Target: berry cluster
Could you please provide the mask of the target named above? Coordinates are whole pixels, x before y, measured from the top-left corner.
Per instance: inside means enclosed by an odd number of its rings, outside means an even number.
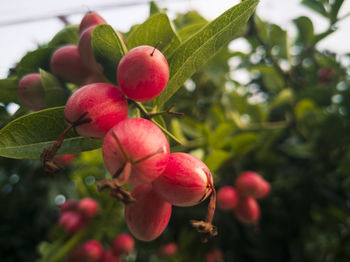
[[[225,186],[221,188],[218,192],[217,200],[218,202],[218,208],[222,210],[227,211],[233,210],[238,220],[246,224],[253,224],[257,223],[260,217],[260,209],[258,204],[257,199],[261,199],[268,195],[270,188],[269,183],[265,180],[258,174],[251,171],[247,171],[240,174],[236,180],[235,184],[237,189],[231,186]]]
[[[119,234],[114,240],[111,248],[104,250],[104,249],[101,243],[95,240],[90,240],[79,246],[78,246],[68,255],[67,262],[120,262],[122,256],[127,254],[133,251],[134,247],[134,240],[130,235],[126,234]]]
[[[165,229],[170,219],[172,206],[193,206],[203,201],[212,193],[206,221],[191,221],[192,225],[203,234],[203,240],[217,234],[216,229],[211,223],[215,208],[215,191],[210,170],[201,160],[187,153],[170,153],[169,143],[163,132],[152,120],[153,115],[141,110],[143,105],[138,102],[145,102],[155,98],[165,89],[169,76],[169,67],[166,59],[162,53],[154,47],[148,46],[140,46],[132,49],[121,59],[116,71],[118,87],[111,84],[98,82],[84,85],[71,95],[65,106],[64,115],[68,126],[51,148],[45,148],[41,156],[45,171],[54,172],[59,169],[54,160],[55,154],[62,144],[66,134],[73,128],[80,136],[94,138],[104,138],[102,149],[105,166],[113,178],[99,181],[98,187],[100,191],[110,189],[110,195],[126,203],[125,212],[126,223],[131,233],[139,240],[150,241],[158,237]],[[96,75],[102,75],[102,69],[93,56],[91,42],[91,35],[97,24],[106,23],[97,13],[89,13],[83,18],[79,29],[80,35],[78,47],[68,46],[59,48],[51,58],[51,68],[54,73],[66,81],[74,81],[82,83],[85,78],[80,76],[84,75],[82,69],[73,77],[71,68],[63,63],[77,63],[73,66],[85,66]],[[128,118],[129,104],[136,106],[143,113],[145,118],[136,117]],[[124,183],[131,185],[135,188],[130,193],[123,188]],[[74,58],[66,59],[67,54],[74,51]]]
[[[59,221],[60,226],[69,234],[73,234],[77,232],[86,227],[91,219],[97,214],[98,210],[98,203],[94,200],[90,198],[84,198],[79,201],[69,200],[62,204],[59,209],[61,214]]]

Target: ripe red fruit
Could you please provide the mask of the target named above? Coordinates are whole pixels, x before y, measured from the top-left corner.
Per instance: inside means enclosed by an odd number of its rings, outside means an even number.
[[[95,216],[98,210],[98,204],[94,199],[90,198],[83,198],[78,202],[78,206],[77,208],[79,213],[83,215],[86,219],[89,219]]]
[[[209,168],[199,159],[187,153],[172,153],[169,157],[168,163],[162,175],[152,182],[154,190],[161,195],[161,197],[173,205],[178,206],[192,206],[198,204],[209,196],[212,191],[213,180]]]
[[[115,255],[112,250],[113,249],[108,249],[104,252],[102,262],[119,262],[121,261],[120,257]]]
[[[62,214],[67,211],[76,211],[77,209],[77,202],[73,200],[68,200],[66,201],[62,204],[59,206],[59,210],[61,214]]]
[[[233,187],[229,186],[225,186],[221,188],[220,189],[217,194],[217,200],[218,208],[225,211],[231,210],[236,207],[238,200],[238,196],[237,192]]]
[[[87,68],[93,72],[102,74],[103,70],[103,68],[96,60],[93,51],[91,39],[92,33],[96,26],[96,25],[89,27],[83,31],[79,38],[78,47],[79,52],[81,59],[83,63]]]
[[[171,204],[162,199],[159,195],[152,190],[151,184],[147,184],[136,187],[132,190],[132,195],[136,200],[136,202],[125,206],[125,217],[126,223],[128,228],[135,238],[144,241],[151,241],[158,237],[165,229],[170,219],[171,213]]]
[[[224,257],[221,249],[217,248],[215,248],[211,250],[207,253],[206,252],[205,258],[205,262],[219,262],[223,261]]]
[[[124,166],[127,162],[131,163],[131,173],[126,183],[136,186],[150,182],[158,177],[164,170],[167,164],[169,156],[169,144],[164,134],[155,124],[148,120],[141,118],[129,118],[116,125],[106,134],[102,148],[104,162],[109,172],[113,175]]]
[[[123,233],[125,234],[121,234],[116,237],[113,242],[113,252],[117,255],[127,254],[133,251],[134,247],[134,240],[130,235]]]
[[[86,85],[77,90],[68,100],[65,107],[64,114],[67,121],[73,123],[79,119],[83,114],[87,113],[86,118],[90,118],[92,122],[76,126],[76,131],[81,135],[87,137],[103,137],[107,132],[111,128],[122,120],[126,118],[128,113],[128,104],[125,98],[118,88],[112,85],[104,83],[96,83],[94,84]]]
[[[102,245],[97,241],[95,240],[90,240],[81,245],[74,249],[69,255],[67,261],[70,262],[100,262],[104,254]]]
[[[257,223],[260,217],[260,208],[258,203],[254,198],[250,197],[245,197],[247,198],[240,198],[238,204],[234,210],[234,212],[238,220],[246,224],[253,224]]]
[[[270,189],[269,183],[265,180],[258,174],[254,172],[250,171],[246,171],[248,172],[241,173],[238,177],[235,184],[238,191],[240,195],[247,197],[262,198],[266,196],[269,193]]]
[[[66,155],[55,157],[54,160],[55,162],[62,166],[66,166],[68,165],[74,160],[75,156],[74,154],[68,154],[70,155]]]
[[[79,35],[83,33],[83,31],[92,26],[95,26],[101,24],[107,24],[107,23],[100,15],[95,12],[88,12],[83,18],[79,26]]]
[[[84,228],[87,224],[87,221],[78,213],[74,211],[65,211],[61,216],[59,220],[59,223],[60,225],[64,230],[66,232],[69,234],[73,234],[79,231]]]
[[[39,73],[31,73],[33,74],[28,74],[21,78],[19,82],[17,92],[18,90],[18,96],[21,103],[31,109],[36,111],[39,110],[46,108],[45,101],[45,96],[44,89],[41,83],[41,78]]]
[[[162,257],[170,257],[176,254],[178,250],[178,248],[176,244],[172,242],[170,243],[168,243],[161,246],[158,251],[158,255]]]
[[[59,48],[54,52],[51,58],[50,62],[50,66],[52,73],[67,82],[75,83],[80,85],[91,73],[83,64],[80,57],[77,45],[67,45]]]
[[[161,52],[153,47],[149,46],[140,46],[130,50],[121,60],[117,69],[117,82],[122,91],[131,99],[142,102],[150,100],[158,96],[163,90],[168,82],[169,74],[169,67],[167,61]]]

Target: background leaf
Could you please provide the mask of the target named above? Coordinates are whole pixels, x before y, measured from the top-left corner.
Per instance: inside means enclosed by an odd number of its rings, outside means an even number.
[[[64,107],[57,107],[55,108],[47,109],[26,115],[15,120],[0,130],[0,156],[19,159],[24,158],[32,159],[39,158],[44,148],[52,145],[67,126],[64,119]],[[84,138],[76,134],[72,131],[67,135],[61,148],[58,152],[58,155],[72,154],[95,149],[100,147],[102,143],[102,139],[98,139]]]
[[[235,6],[224,13],[206,26],[199,32],[179,46],[169,59],[170,71],[170,77],[167,86],[163,92],[158,98],[156,105],[157,108],[161,108],[182,85],[187,79],[191,76],[204,64],[213,56],[218,52],[220,48],[236,37],[254,11],[257,4],[258,4],[258,0],[247,0]]]
[[[8,103],[12,102],[19,103],[19,101],[17,93],[17,88],[18,82],[17,78],[8,78],[6,79],[1,79],[0,82],[0,102],[5,104]]]
[[[69,25],[57,33],[53,38],[48,44],[49,47],[57,47],[70,44],[77,45],[79,37],[78,28],[79,30],[79,25]]]

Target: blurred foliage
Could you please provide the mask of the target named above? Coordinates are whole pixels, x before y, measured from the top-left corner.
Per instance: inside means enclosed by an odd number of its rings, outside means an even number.
[[[318,48],[317,43],[335,32],[337,23],[342,18],[337,15],[344,1],[302,0],[302,4],[329,20],[329,29],[316,35],[311,18],[303,16],[293,19],[297,35],[292,37],[280,26],[262,20],[256,15],[250,19],[241,38],[222,48],[218,54],[192,76],[170,100],[176,104],[175,110],[186,114],[181,118],[164,116],[165,124],[173,135],[182,141],[182,146],[172,140],[172,151],[188,152],[202,159],[213,171],[217,189],[225,185],[231,185],[239,173],[246,170],[253,170],[259,173],[272,184],[272,193],[261,203],[262,217],[258,226],[253,227],[240,224],[231,212],[217,210],[214,220],[219,229],[219,237],[201,245],[199,235],[190,227],[189,220],[205,217],[207,201],[197,206],[189,208],[174,208],[168,228],[158,239],[149,243],[137,241],[135,251],[122,260],[132,262],[155,261],[202,261],[206,252],[215,247],[222,249],[226,261],[244,262],[248,261],[335,262],[350,261],[350,204],[349,200],[350,184],[350,82],[349,71],[350,57]],[[37,161],[0,159],[0,200],[2,213],[0,219],[0,251],[1,261],[61,261],[72,248],[87,239],[98,239],[107,249],[116,235],[127,230],[124,222],[122,205],[111,199],[107,193],[96,192],[95,181],[109,176],[104,167],[100,150],[80,154],[76,161],[63,172],[52,177],[45,175]],[[65,234],[57,225],[58,216],[57,205],[68,199],[78,199],[87,196],[97,199],[101,210],[86,229],[72,237]],[[184,41],[208,23],[201,15],[194,11],[178,15],[173,22],[180,39]],[[157,250],[162,244],[173,241],[178,244],[179,252],[174,258],[165,259],[157,258]],[[7,104],[0,107],[1,126],[15,118],[7,113]],[[18,69],[20,75],[27,72],[32,53],[28,53],[27,57],[22,60]],[[237,41],[243,42],[247,47],[245,52],[235,50]],[[151,7],[151,14],[165,11],[153,3]],[[241,82],[236,76],[241,73],[248,76],[247,81]],[[36,52],[44,53],[52,52],[51,47],[43,47]],[[43,69],[47,69],[46,56],[42,56]],[[57,36],[51,43],[62,43]]]

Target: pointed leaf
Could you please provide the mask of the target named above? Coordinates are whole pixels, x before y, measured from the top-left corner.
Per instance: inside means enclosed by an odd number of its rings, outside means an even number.
[[[40,70],[41,82],[45,92],[45,103],[47,107],[55,107],[65,105],[66,102],[70,94],[69,90],[53,75],[41,69]]]
[[[111,26],[103,24],[98,26],[93,30],[92,37],[92,45],[94,54],[97,62],[98,62],[103,66],[104,70],[104,74],[111,82],[116,83],[116,73],[118,65],[121,59],[126,53],[127,49],[123,41]]]
[[[257,4],[258,4],[258,0],[247,0],[239,4],[228,10],[197,33],[179,46],[168,60],[170,67],[170,78],[166,88],[157,100],[156,108],[160,109],[182,85],[192,75],[213,56],[220,50],[220,48],[229,43],[232,39],[238,35],[245,24],[254,11]]]
[[[127,42],[129,49],[142,45],[156,46],[163,53],[166,58],[180,45],[180,41],[175,31],[171,22],[168,17],[165,13],[159,13],[151,16],[142,24],[138,26],[135,30],[131,32],[127,39]]]
[[[40,158],[40,155],[45,147],[52,145],[67,126],[64,119],[64,107],[56,107],[32,113],[16,119],[0,130],[0,156],[19,159],[24,158],[32,158],[30,159]],[[95,149],[101,147],[102,139],[96,139],[86,138],[79,136],[72,131],[67,135],[61,148],[58,152],[59,155],[72,154]]]

